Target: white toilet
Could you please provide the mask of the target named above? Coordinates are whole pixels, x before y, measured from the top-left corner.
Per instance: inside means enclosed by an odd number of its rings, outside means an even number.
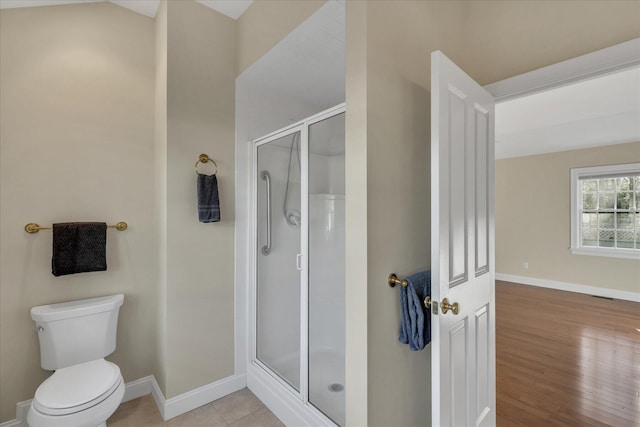
[[[122,294],[35,307],[31,309],[31,317],[35,321],[39,338],[41,354],[41,367],[46,370],[56,370],[37,389],[27,417],[29,427],[104,427],[108,418],[113,414],[122,401],[125,389],[124,382],[118,366],[103,358],[115,351],[117,325],[119,309],[125,299]]]

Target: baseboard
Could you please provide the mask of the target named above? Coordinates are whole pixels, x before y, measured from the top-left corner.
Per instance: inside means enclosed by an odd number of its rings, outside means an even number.
[[[168,420],[211,402],[246,387],[246,374],[232,376],[198,388],[172,398],[168,399],[164,402],[164,410],[161,410],[164,420]]]
[[[152,375],[127,383],[122,403],[138,398],[151,394],[157,406],[160,413],[164,419],[165,398],[154,376]]]
[[[1,423],[0,427],[28,427],[26,420],[28,411],[30,407],[32,399],[22,402],[18,402],[16,406],[16,419]]]
[[[504,281],[559,290],[579,293],[636,302],[640,302],[640,292],[631,292],[619,290],[603,288],[592,286],[544,279],[506,274],[496,273],[495,279]]]
[[[193,390],[170,399],[165,399],[163,394],[153,375],[126,383],[122,403],[151,394],[163,419],[167,420],[180,415],[246,387],[246,375],[242,374],[226,378]],[[1,423],[0,427],[27,427],[27,414],[32,400],[16,403],[16,419]]]
[[[143,378],[126,383],[125,392],[122,403],[151,394],[153,385],[151,384],[156,381],[153,376],[148,376]]]

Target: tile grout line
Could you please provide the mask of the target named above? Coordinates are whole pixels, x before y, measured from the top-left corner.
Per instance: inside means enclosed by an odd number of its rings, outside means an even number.
[[[233,424],[237,423],[242,420],[266,408],[267,407],[263,404],[262,403],[262,407],[240,418],[232,423],[229,424],[229,427],[232,427],[233,425]],[[226,418],[225,421],[226,423]]]

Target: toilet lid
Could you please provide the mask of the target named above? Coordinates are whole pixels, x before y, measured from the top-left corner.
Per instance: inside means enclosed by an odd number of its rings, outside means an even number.
[[[63,415],[78,412],[98,404],[112,393],[120,384],[122,378],[118,366],[103,359],[99,359],[57,370],[35,390],[34,407],[40,412],[52,415]]]

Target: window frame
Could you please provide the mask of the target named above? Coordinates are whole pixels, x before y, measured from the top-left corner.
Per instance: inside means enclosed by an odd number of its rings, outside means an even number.
[[[571,168],[571,243],[570,250],[573,255],[584,255],[609,257],[631,259],[640,259],[640,249],[632,248],[610,248],[587,246],[582,246],[580,225],[581,227],[581,220],[580,218],[582,206],[582,185],[579,185],[581,177],[605,177],[613,175],[634,175],[640,173],[640,163],[625,164],[575,168]],[[634,192],[638,191],[634,188]]]

